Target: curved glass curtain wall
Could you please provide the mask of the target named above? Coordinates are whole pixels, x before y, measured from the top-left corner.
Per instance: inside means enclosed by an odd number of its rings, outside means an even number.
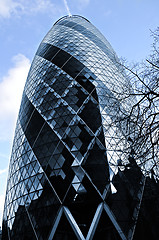
[[[106,237],[114,236],[114,239],[126,239],[126,236],[131,235],[132,230],[130,226],[130,213],[129,208],[123,217],[118,217],[116,201],[112,202],[113,209],[109,204],[114,192],[118,189],[120,184],[116,186],[112,183],[114,172],[117,173],[117,163],[119,159],[125,163],[129,162],[128,157],[122,150],[123,144],[127,144],[124,127],[122,128],[116,124],[112,125],[121,114],[120,110],[127,111],[134,100],[130,102],[120,101],[116,92],[122,92],[131,87],[124,74],[114,50],[100,32],[87,20],[79,16],[63,17],[54,24],[40,45],[32,63],[25,86],[18,118],[10,163],[3,220],[3,239],[65,239],[99,239],[102,228]],[[142,178],[141,174],[136,185]],[[125,197],[121,196],[121,203]],[[107,228],[103,225],[107,221]]]

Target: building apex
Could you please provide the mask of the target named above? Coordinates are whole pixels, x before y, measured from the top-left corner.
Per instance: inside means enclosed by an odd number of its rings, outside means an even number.
[[[90,23],[90,21],[86,18],[82,16],[78,15],[67,15],[65,16],[64,16],[57,20],[54,24],[55,25],[60,21],[65,19],[72,18],[81,18],[85,20]]]

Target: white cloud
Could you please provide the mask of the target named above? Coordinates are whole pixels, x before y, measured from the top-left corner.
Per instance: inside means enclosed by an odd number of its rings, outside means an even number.
[[[11,15],[11,14],[15,13],[18,8],[21,9],[22,6],[21,5],[19,2],[12,0],[0,0],[0,16],[5,18],[9,18]]]
[[[30,64],[30,60],[23,55],[22,54],[18,54],[13,58],[14,66],[8,71],[7,75],[2,78],[0,82],[0,140],[6,140],[11,139],[11,134],[13,137],[13,129],[15,126],[15,124],[20,104],[22,93],[27,76],[29,70]]]
[[[44,13],[46,12],[49,13],[61,12],[61,8],[57,5],[56,5],[50,0],[34,0],[30,1],[22,0],[0,0],[0,17],[4,18],[8,18],[10,17],[14,14],[19,16],[23,14],[29,14]]]

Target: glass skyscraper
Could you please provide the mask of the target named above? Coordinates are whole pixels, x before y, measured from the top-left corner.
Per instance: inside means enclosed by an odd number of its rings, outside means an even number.
[[[132,155],[124,152],[122,147],[128,144],[125,127],[118,124],[118,120],[123,113],[129,110],[135,99],[127,100],[119,98],[119,94],[132,89],[113,49],[103,36],[87,19],[77,15],[63,17],[56,22],[43,40],[38,49],[31,66],[23,93],[21,105],[17,122],[10,163],[3,219],[2,239],[9,240],[69,240],[73,239],[86,240],[94,239],[127,240],[135,239],[135,229],[143,196],[145,184],[145,178],[136,164]]]

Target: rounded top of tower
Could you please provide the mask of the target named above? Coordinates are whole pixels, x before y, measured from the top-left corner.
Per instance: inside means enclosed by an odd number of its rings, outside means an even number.
[[[54,24],[52,28],[53,29],[55,29],[57,27],[62,26],[67,28],[66,33],[67,35],[68,33],[68,28],[71,28],[73,32],[74,31],[78,31],[80,34],[85,35],[85,37],[92,41],[103,51],[109,56],[109,58],[115,61],[117,60],[117,56],[115,52],[110,44],[100,31],[86,18],[82,16],[78,15],[66,15],[57,20]],[[73,33],[70,33],[70,37],[71,35]],[[53,37],[51,36],[50,36],[51,38]]]
[[[62,20],[76,18],[80,18],[90,23],[91,23],[88,19],[80,15],[68,15],[64,16],[57,20],[54,24],[55,25]]]

